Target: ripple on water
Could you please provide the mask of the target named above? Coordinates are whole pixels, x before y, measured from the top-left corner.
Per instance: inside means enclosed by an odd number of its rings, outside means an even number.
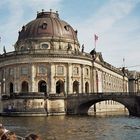
[[[0,120],[6,127],[7,128],[12,131],[15,131],[18,135],[25,136],[29,133],[33,132],[39,134],[41,134],[43,140],[139,140],[140,128],[140,119],[132,117],[121,116],[103,117],[83,116],[50,116],[48,117],[0,117]]]

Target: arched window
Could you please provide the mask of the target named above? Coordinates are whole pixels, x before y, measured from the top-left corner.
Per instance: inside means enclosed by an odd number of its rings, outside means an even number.
[[[10,86],[9,89],[10,93],[13,93],[13,83],[10,83],[9,86]]]
[[[47,84],[44,80],[40,80],[42,81],[39,81],[38,86],[38,92],[42,92],[46,93],[47,91]]]
[[[28,86],[28,82],[24,81],[23,80],[22,85],[21,91],[24,92],[28,92],[28,88],[29,90]]]
[[[64,82],[61,80],[60,80],[56,82],[56,93],[58,94],[63,93],[64,95]]]
[[[79,93],[79,82],[78,81],[74,81],[73,84],[73,93]]]
[[[89,83],[87,81],[85,84],[85,93],[89,93]]]

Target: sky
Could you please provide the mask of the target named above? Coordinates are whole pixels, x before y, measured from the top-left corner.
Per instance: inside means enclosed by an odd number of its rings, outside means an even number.
[[[63,20],[67,22],[76,30],[78,30],[78,37],[81,47],[83,43],[85,47],[85,52],[89,53],[94,47],[94,34],[98,35],[98,39],[96,43],[96,51],[101,52],[104,60],[105,61],[116,67],[121,67],[125,65],[129,70],[135,70],[140,71],[140,0],[4,0],[0,2],[0,35],[1,39],[0,46],[0,53],[3,54],[3,46],[5,46],[7,52],[14,51],[14,44],[16,43],[18,36],[18,31],[21,30],[22,26],[35,19],[37,11],[41,11],[43,9],[48,12],[51,8],[54,12],[59,11],[59,17]],[[124,58],[125,62],[122,62]]]

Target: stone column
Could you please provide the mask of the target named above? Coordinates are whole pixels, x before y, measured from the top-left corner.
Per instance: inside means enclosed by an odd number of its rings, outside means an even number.
[[[16,74],[15,72],[16,78],[16,90],[17,92],[21,92],[21,88],[20,77],[20,69],[19,71],[20,67],[18,66],[16,66]]]
[[[81,78],[82,72],[81,74],[82,69],[83,68],[79,67],[80,69],[79,70],[79,74],[80,76],[78,82],[79,80],[79,93],[83,92],[82,91],[82,85],[81,80],[82,82],[82,76]]]
[[[68,65],[67,72],[68,70],[67,74],[68,78],[67,82],[68,90],[68,94],[72,94],[73,92],[73,86],[71,76],[72,78],[72,64],[68,63]]]
[[[85,93],[85,87],[84,74],[84,65],[81,65],[81,92],[84,93]]]
[[[17,68],[15,66],[14,69],[14,81],[13,85],[14,83],[14,88],[13,90],[16,94],[18,92],[17,89],[17,70],[16,72]]]
[[[56,69],[54,64],[52,62],[50,65],[50,80],[49,78],[50,84],[50,89],[49,94],[52,94],[56,92],[55,89],[56,89],[55,85],[56,86],[54,78],[56,75]]]
[[[35,83],[34,79],[35,75],[34,77],[35,72],[35,68],[33,64],[31,64],[30,69],[30,74],[31,72],[30,77],[30,90],[28,91],[33,92],[35,92]],[[36,92],[37,92],[37,91],[36,90]]]

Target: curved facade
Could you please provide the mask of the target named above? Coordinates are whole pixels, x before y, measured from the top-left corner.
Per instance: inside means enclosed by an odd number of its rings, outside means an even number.
[[[7,95],[11,97],[10,99],[3,102],[3,110],[8,108],[12,106],[16,110],[25,112],[24,108],[31,113],[33,109],[41,109],[41,112],[45,108],[50,114],[54,112],[61,113],[61,112],[66,113],[66,105],[64,97],[66,97],[71,94],[87,93],[108,92],[128,92],[128,78],[124,75],[122,71],[105,62],[102,57],[101,53],[97,53],[95,52],[90,54],[83,51],[81,51],[79,43],[77,37],[77,32],[66,22],[60,19],[58,13],[50,12],[45,12],[43,11],[37,14],[37,18],[26,25],[22,27],[22,29],[19,33],[18,39],[15,45],[15,51],[13,52],[5,53],[0,56],[0,69],[1,95]],[[42,93],[44,93],[47,98],[41,97]],[[55,100],[50,97],[58,97]]]

